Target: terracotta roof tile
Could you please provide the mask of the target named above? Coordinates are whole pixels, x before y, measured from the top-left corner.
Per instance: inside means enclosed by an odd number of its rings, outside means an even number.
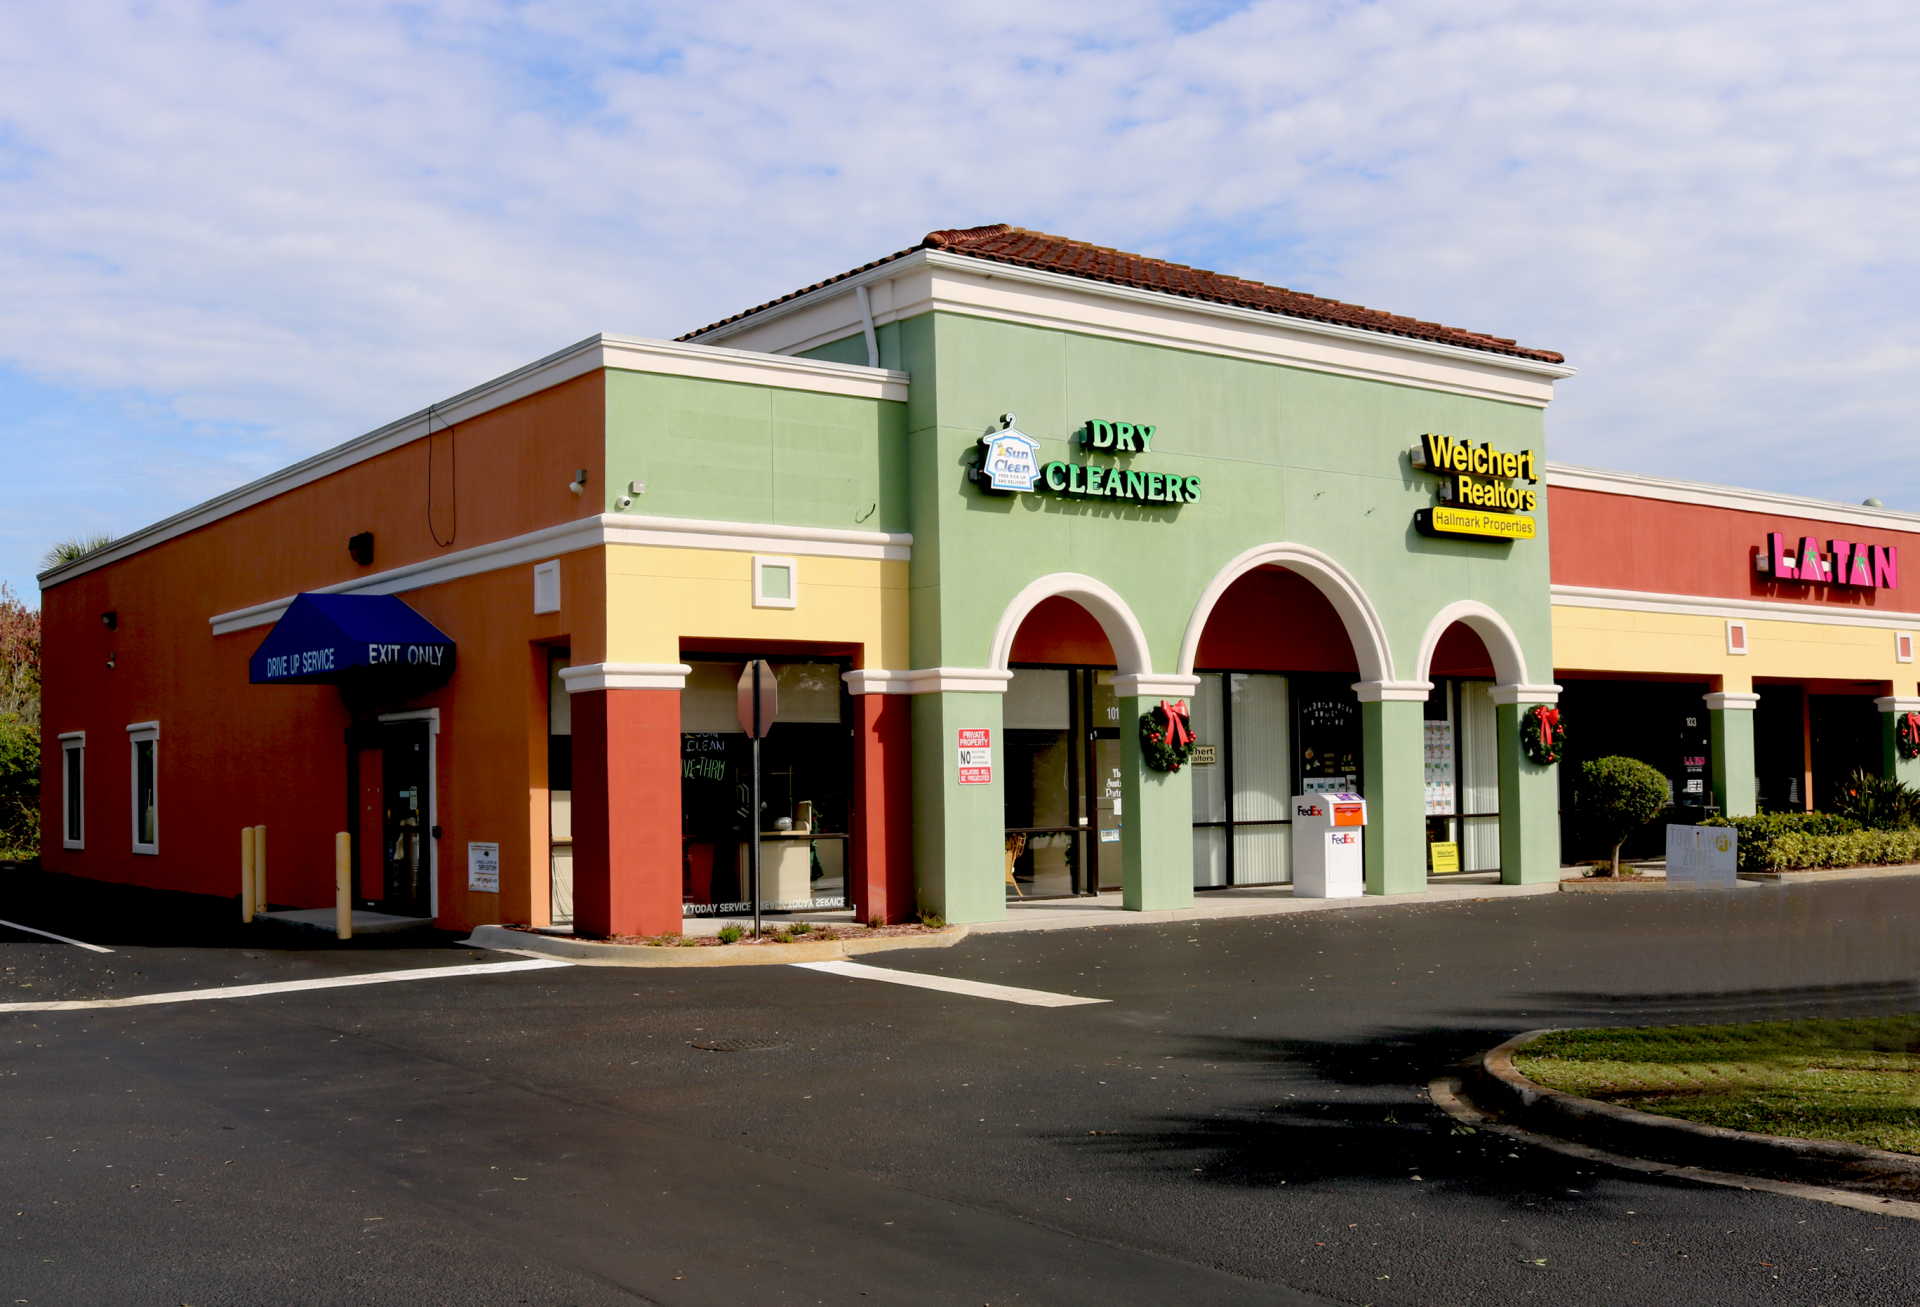
[[[1518,346],[1514,340],[1450,327],[1204,270],[1002,224],[931,232],[915,249],[926,248],[1106,283],[1405,337],[1551,363],[1565,362],[1561,353]],[[684,342],[913,253],[910,248],[682,336]]]

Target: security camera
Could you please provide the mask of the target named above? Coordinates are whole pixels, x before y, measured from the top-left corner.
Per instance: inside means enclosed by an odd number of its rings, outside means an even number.
[[[633,501],[631,496],[627,495],[622,495],[617,498],[616,503],[618,508],[623,510],[631,506]]]

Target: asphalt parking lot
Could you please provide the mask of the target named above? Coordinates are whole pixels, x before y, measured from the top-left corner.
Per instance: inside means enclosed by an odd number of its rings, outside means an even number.
[[[407,982],[116,1008],[0,1014],[5,1301],[33,1303],[1187,1303],[1907,1304],[1920,1299],[1920,1223],[1780,1196],[1615,1171],[1484,1133],[1462,1133],[1424,1098],[1426,1082],[1457,1060],[1524,1028],[1912,1011],[1920,954],[1920,878],[1740,892],[1573,895],[997,936],[864,959],[876,965],[1102,999],[1088,1006],[1031,1007],[779,966],[686,970],[569,967],[508,972],[447,936],[350,948],[26,884],[0,916],[114,949],[103,954],[0,928],[0,1001],[87,1000],[419,968],[462,972]]]

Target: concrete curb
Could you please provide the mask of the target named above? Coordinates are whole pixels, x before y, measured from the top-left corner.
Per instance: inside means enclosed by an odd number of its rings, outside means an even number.
[[[1834,1141],[1803,1139],[1732,1130],[1642,1112],[1550,1089],[1528,1079],[1512,1066],[1513,1053],[1553,1029],[1541,1029],[1520,1034],[1482,1055],[1467,1070],[1463,1084],[1473,1105],[1499,1119],[1545,1134],[1636,1158],[1647,1158],[1675,1165],[1910,1198],[1920,1194],[1920,1157]]]
[[[581,965],[644,967],[714,967],[780,964],[834,960],[872,953],[903,949],[952,947],[968,934],[967,926],[957,925],[923,935],[794,943],[679,947],[619,944],[542,935],[495,925],[477,926],[463,945],[536,957],[559,957]]]
[[[1920,864],[1908,863],[1839,868],[1829,868],[1782,872],[1770,871],[1745,871],[1738,873],[1741,880],[1761,884],[1809,884],[1845,880],[1889,878],[1903,876],[1920,875]]]

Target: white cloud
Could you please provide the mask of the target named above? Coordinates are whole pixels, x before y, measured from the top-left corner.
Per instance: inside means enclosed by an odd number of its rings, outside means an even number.
[[[1484,3],[1467,16],[1438,0],[1196,7],[1126,3],[899,5],[466,3],[312,6],[78,1],[0,10],[0,363],[77,394],[142,395],[175,416],[176,437],[146,434],[144,464],[172,465],[170,483],[124,505],[123,528],[434,400],[598,329],[670,335],[911,243],[929,228],[1003,219],[1559,348],[1581,369],[1549,416],[1556,457],[1920,507],[1920,471],[1905,453],[1916,399],[1915,219],[1920,217],[1919,18],[1888,2],[1840,9],[1746,3]],[[98,515],[98,498],[78,488],[35,500],[34,519]],[[44,457],[43,427],[14,427],[9,439]]]

